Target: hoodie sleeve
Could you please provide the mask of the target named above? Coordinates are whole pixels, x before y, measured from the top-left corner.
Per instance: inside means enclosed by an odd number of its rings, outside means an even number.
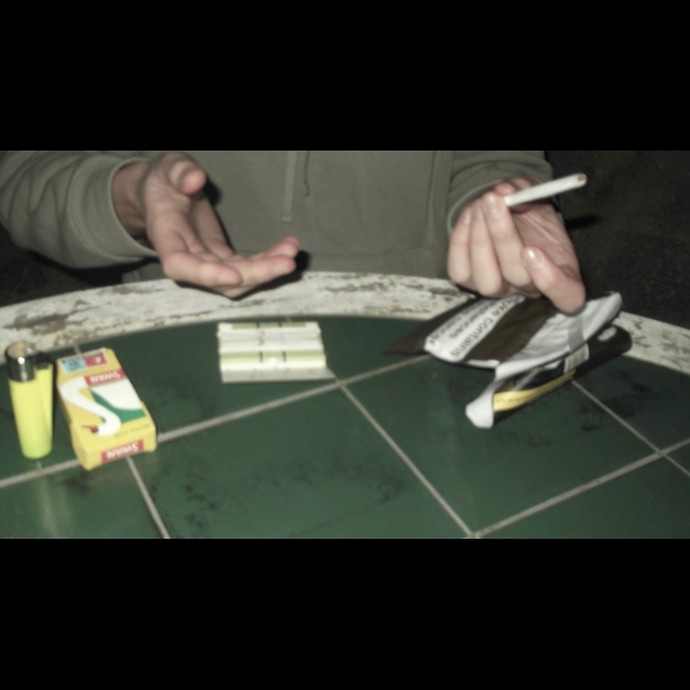
[[[533,178],[542,183],[553,178],[552,168],[546,160],[544,151],[454,151],[449,202],[448,229],[452,230],[463,207],[471,201],[504,180],[518,175]]]
[[[135,152],[41,151],[0,151],[0,223],[6,228],[17,245],[39,253],[66,266],[81,268],[131,263],[149,257],[155,257],[155,253],[135,241],[120,223],[113,205],[111,191],[112,177],[119,168],[144,157]]]

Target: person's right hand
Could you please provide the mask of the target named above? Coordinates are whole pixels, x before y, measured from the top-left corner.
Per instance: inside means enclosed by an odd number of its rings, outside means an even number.
[[[571,314],[582,308],[586,301],[586,291],[574,246],[559,215],[549,201],[534,202],[512,209],[505,204],[503,197],[530,186],[532,182],[523,178],[517,178],[500,184],[467,206],[461,214],[451,235],[448,258],[448,270],[451,280],[463,287],[477,292],[485,297],[498,298],[519,293],[531,298],[546,296],[558,309]]]
[[[237,254],[229,245],[218,218],[210,202],[203,192],[208,176],[194,159],[184,153],[168,152],[150,161],[141,161],[122,168],[116,173],[113,182],[113,201],[120,220],[133,236],[147,241],[156,252],[165,275],[176,281],[211,289],[231,298],[238,297],[250,290],[296,270],[295,258],[300,248],[298,239],[288,236],[263,252],[248,256]]]

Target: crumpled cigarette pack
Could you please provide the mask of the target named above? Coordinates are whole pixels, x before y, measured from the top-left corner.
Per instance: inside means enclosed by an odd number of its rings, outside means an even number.
[[[57,360],[57,390],[68,422],[73,448],[82,466],[90,470],[115,460],[154,450],[157,444],[156,428],[150,413],[139,397],[112,349],[102,348],[93,351]]]
[[[579,313],[571,315],[558,312],[545,298],[529,300],[519,294],[503,299],[475,299],[424,324],[390,348],[387,352],[401,354],[418,354],[425,352],[446,363],[493,370],[495,374],[494,380],[478,398],[467,405],[465,414],[477,428],[490,429],[495,423],[610,360],[627,352],[633,346],[630,335],[612,322],[622,309],[622,297],[616,292],[603,297],[588,301]]]

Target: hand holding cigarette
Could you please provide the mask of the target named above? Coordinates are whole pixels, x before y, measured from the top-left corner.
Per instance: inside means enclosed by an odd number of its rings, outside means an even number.
[[[534,203],[584,186],[587,181],[586,175],[578,174],[539,185],[524,186],[528,180],[515,180],[516,184],[504,182],[471,203],[463,210],[451,235],[448,256],[448,270],[450,278],[459,285],[487,297],[505,297],[517,292],[533,298],[545,296],[560,310],[571,313],[580,309],[585,303],[586,295],[575,250],[561,219],[552,204]]]

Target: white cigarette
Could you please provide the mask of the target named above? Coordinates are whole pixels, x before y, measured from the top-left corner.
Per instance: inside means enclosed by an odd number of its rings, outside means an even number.
[[[583,187],[587,184],[587,175],[580,173],[548,182],[525,189],[503,198],[508,207],[513,207],[522,204],[547,198]]]

